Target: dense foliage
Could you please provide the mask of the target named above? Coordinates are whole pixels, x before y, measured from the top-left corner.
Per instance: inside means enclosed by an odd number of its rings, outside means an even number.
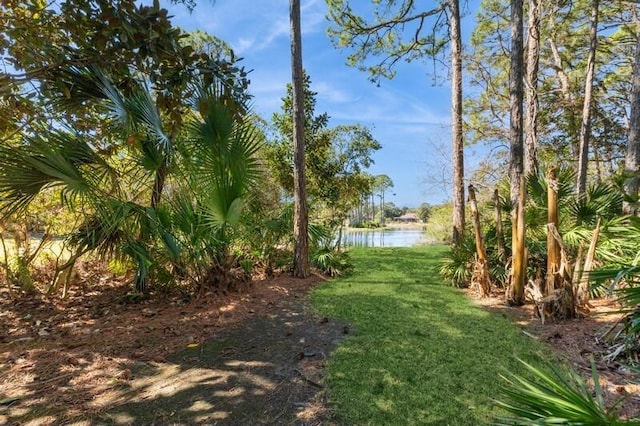
[[[190,291],[212,286],[221,289],[248,280],[256,269],[268,273],[291,264],[293,216],[291,207],[292,175],[292,114],[291,87],[283,101],[283,110],[268,123],[248,111],[249,79],[227,43],[200,31],[189,34],[172,25],[167,12],[157,1],[145,6],[130,0],[66,0],[49,3],[37,1],[2,3],[0,19],[5,25],[0,42],[1,57],[7,68],[1,79],[0,110],[2,114],[0,188],[3,218],[3,271],[11,286],[34,291],[32,273],[38,256],[56,240],[52,278],[44,286],[50,293],[62,286],[65,295],[75,264],[90,255],[106,260],[118,274],[131,272],[136,291],[146,292],[152,283],[158,288],[169,284]],[[371,153],[381,147],[366,127],[351,124],[328,128],[328,114],[314,116],[315,95],[310,88],[310,79],[305,77],[307,165],[312,223],[309,229],[315,267],[334,276],[350,270],[348,255],[335,252],[335,229],[341,227],[350,210],[369,192],[372,179],[365,171],[372,162]]]

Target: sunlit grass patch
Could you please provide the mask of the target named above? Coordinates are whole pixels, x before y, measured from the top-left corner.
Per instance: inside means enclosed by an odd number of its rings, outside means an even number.
[[[405,425],[409,424],[474,425],[490,423],[499,412],[493,401],[498,395],[502,373],[519,370],[521,366],[517,358],[536,363],[544,350],[525,336],[506,318],[482,310],[471,303],[461,290],[445,285],[438,275],[438,263],[445,248],[434,246],[418,248],[359,249],[351,251],[357,268],[353,276],[333,281],[318,289],[312,296],[313,303],[323,314],[339,318],[351,323],[354,328],[351,336],[335,352],[329,366],[329,397],[336,405],[337,416],[346,424],[366,424]]]

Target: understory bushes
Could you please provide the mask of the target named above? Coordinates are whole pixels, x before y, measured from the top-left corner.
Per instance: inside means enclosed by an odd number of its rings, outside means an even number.
[[[608,294],[616,297],[624,316],[604,337],[609,339],[610,351],[603,359],[637,365],[640,348],[640,253],[636,244],[640,239],[640,218],[622,215],[623,193],[615,183],[599,183],[589,186],[584,196],[576,198],[573,189],[574,175],[571,171],[551,169],[527,179],[527,198],[525,210],[526,236],[527,281],[526,294],[534,302],[543,319],[545,314],[560,320],[568,313],[572,316],[593,297]],[[595,367],[592,374],[592,383],[588,385],[573,372],[558,370],[551,366],[536,368],[525,364],[525,376],[515,375],[507,377],[499,404],[512,415],[500,419],[498,424],[513,425],[552,424],[640,424],[638,420],[619,420],[614,405],[605,405]],[[485,202],[481,208],[481,225],[483,242],[486,248],[492,288],[496,290],[506,288],[509,278],[511,251],[511,227],[509,189],[506,185],[499,185],[498,207],[493,199]],[[448,251],[440,267],[441,275],[452,284],[460,287],[473,286],[473,273],[478,261],[477,248],[474,240],[468,235],[464,242]],[[548,278],[547,273],[549,235],[557,243],[561,268]],[[548,192],[552,187],[557,197],[557,221],[549,225],[549,217]],[[564,287],[550,286],[558,277],[562,278]],[[568,310],[556,310],[557,305],[571,303]],[[502,219],[499,224],[496,219],[500,214]],[[499,228],[503,229],[501,240]]]

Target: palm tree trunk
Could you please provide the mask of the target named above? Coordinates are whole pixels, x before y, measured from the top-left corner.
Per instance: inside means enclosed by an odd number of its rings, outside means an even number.
[[[589,303],[589,282],[590,272],[593,270],[595,261],[596,247],[599,239],[600,231],[600,218],[598,218],[592,237],[588,251],[586,256],[577,288],[574,291],[576,303],[579,307],[583,307]]]
[[[158,206],[163,192],[168,170],[168,160],[166,155],[165,155],[161,164],[156,171],[154,183],[151,196],[150,205],[152,209],[156,209]]]
[[[495,188],[493,198],[495,213],[497,250],[500,259],[504,262],[507,260],[506,255],[506,251],[504,241],[504,234],[502,222],[502,209],[501,209],[499,193],[498,189]]]
[[[525,224],[524,205],[525,193],[524,176],[522,175],[519,187],[522,196],[518,198],[516,206],[512,211],[512,264],[511,279],[506,292],[506,301],[508,305],[517,306],[524,304],[525,298],[525,293],[526,271],[527,267],[526,258],[525,231]]]
[[[306,278],[309,274],[308,210],[306,192],[305,166],[304,101],[302,73],[302,54],[300,20],[300,0],[290,0],[291,51],[291,62],[293,89],[293,125],[294,175],[294,239],[295,243],[293,273],[295,277]]]
[[[476,264],[474,269],[473,284],[478,287],[478,289],[482,297],[490,296],[491,284],[488,261],[480,222],[480,217],[477,205],[475,190],[473,186],[469,184],[468,191],[469,201],[472,217],[475,238],[476,250]]]
[[[544,290],[544,296],[551,296],[559,285],[558,280],[563,279],[558,274],[560,268],[561,258],[560,246],[556,239],[550,230],[547,232],[547,267],[546,286]],[[558,217],[558,198],[557,193],[558,187],[557,172],[555,167],[550,167],[547,171],[547,207],[548,205],[547,223],[552,224],[557,227]]]

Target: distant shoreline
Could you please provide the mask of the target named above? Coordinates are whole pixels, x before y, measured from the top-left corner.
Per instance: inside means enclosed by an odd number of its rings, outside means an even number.
[[[346,230],[353,231],[379,231],[383,229],[407,229],[426,230],[427,223],[408,223],[388,222],[384,227],[370,228],[345,227]]]

